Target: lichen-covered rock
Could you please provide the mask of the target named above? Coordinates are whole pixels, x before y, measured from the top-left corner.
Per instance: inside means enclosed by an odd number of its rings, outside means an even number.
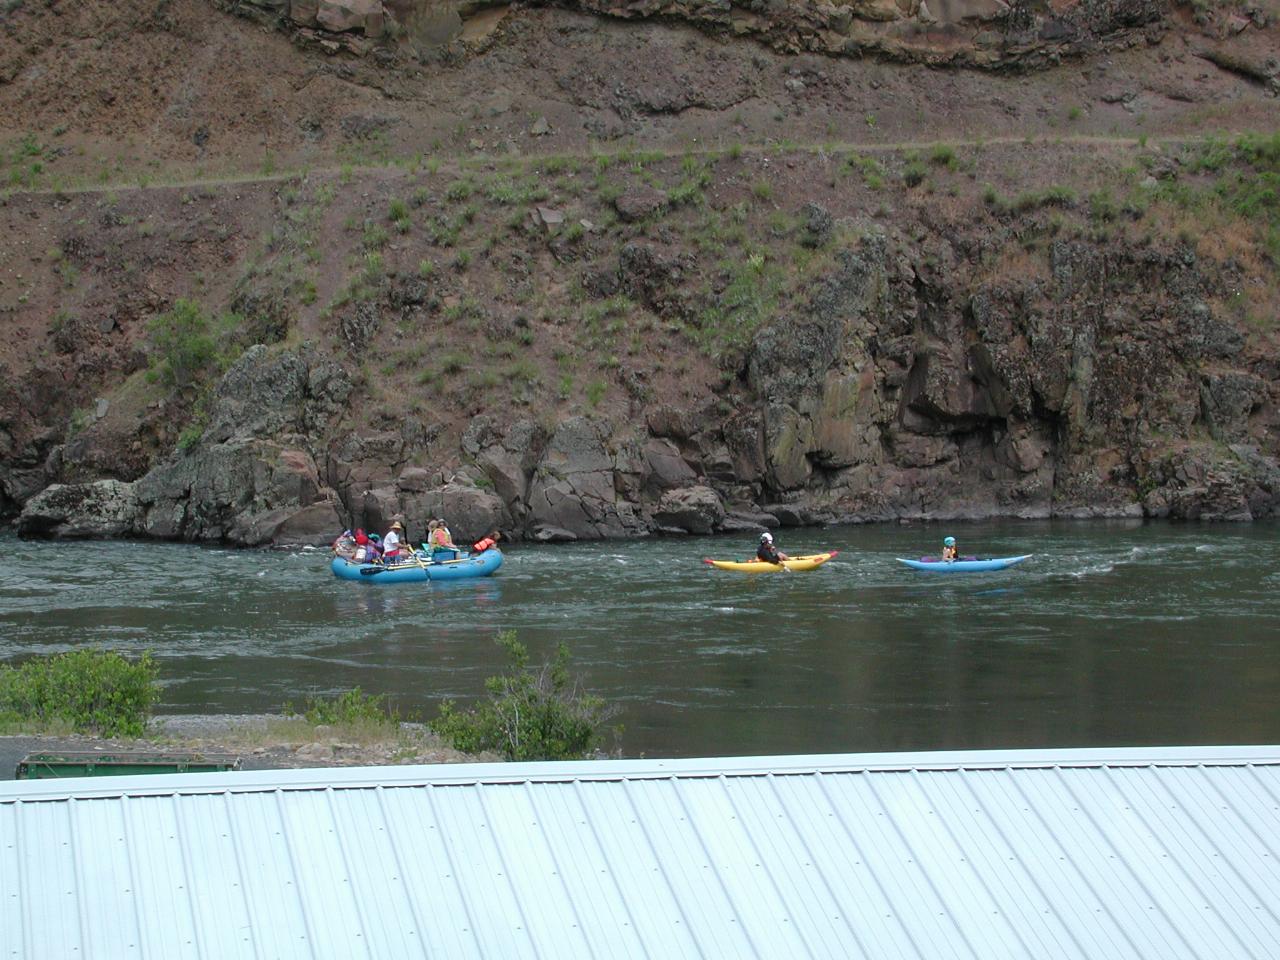
[[[205,442],[220,443],[232,439],[275,436],[284,433],[296,432],[301,429],[310,373],[307,363],[294,352],[273,350],[262,345],[251,346],[228,370],[217,387],[209,421],[202,438]]]
[[[135,491],[135,484],[112,480],[101,480],[92,483],[50,486],[27,501],[18,520],[18,532],[25,536],[43,536],[63,538],[100,538],[129,537],[137,534],[141,512]]]

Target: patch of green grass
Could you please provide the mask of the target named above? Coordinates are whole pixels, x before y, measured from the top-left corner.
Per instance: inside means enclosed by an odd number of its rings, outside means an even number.
[[[541,375],[535,362],[525,356],[512,361],[505,371],[504,375],[507,380],[514,383],[532,385],[541,381]]]
[[[854,153],[847,155],[839,168],[840,175],[849,175],[855,172],[860,174],[864,183],[869,189],[878,190],[883,187],[886,175],[884,168],[875,158],[861,154]]]
[[[957,163],[957,158],[954,150],[951,146],[944,144],[937,144],[930,151],[928,157],[929,162],[936,166],[942,166],[950,169],[954,169]]]
[[[389,240],[389,233],[381,224],[371,223],[365,227],[362,237],[362,244],[365,249],[374,251],[381,250]]]
[[[492,391],[498,387],[501,381],[497,372],[491,369],[485,368],[472,371],[468,379],[468,387],[474,392]]]
[[[442,355],[439,359],[441,373],[446,376],[454,376],[465,370],[469,362],[469,358],[465,354],[458,352],[449,352]]]
[[[460,202],[473,196],[477,190],[475,182],[471,178],[467,177],[452,182],[446,186],[444,193],[446,199],[452,202]]]

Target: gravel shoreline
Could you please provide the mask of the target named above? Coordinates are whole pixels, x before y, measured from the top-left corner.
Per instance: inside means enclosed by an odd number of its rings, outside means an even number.
[[[443,745],[421,724],[402,723],[397,730],[368,731],[308,724],[296,718],[265,715],[171,715],[152,718],[146,738],[104,738],[82,735],[47,736],[33,735],[0,736],[0,780],[14,780],[18,762],[31,753],[148,753],[237,756],[243,770],[295,769],[299,768],[472,762],[498,760],[495,756],[466,755]]]

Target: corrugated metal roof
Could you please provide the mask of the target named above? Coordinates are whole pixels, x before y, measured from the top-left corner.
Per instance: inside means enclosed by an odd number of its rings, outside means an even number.
[[[477,958],[871,958],[1280,958],[1280,747],[995,752],[335,769],[0,783],[0,958]]]

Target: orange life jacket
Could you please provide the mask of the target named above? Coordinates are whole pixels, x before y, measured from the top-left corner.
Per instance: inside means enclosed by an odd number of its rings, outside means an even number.
[[[473,545],[472,550],[476,553],[480,553],[485,551],[492,547],[496,546],[496,542],[493,538],[485,537]]]

